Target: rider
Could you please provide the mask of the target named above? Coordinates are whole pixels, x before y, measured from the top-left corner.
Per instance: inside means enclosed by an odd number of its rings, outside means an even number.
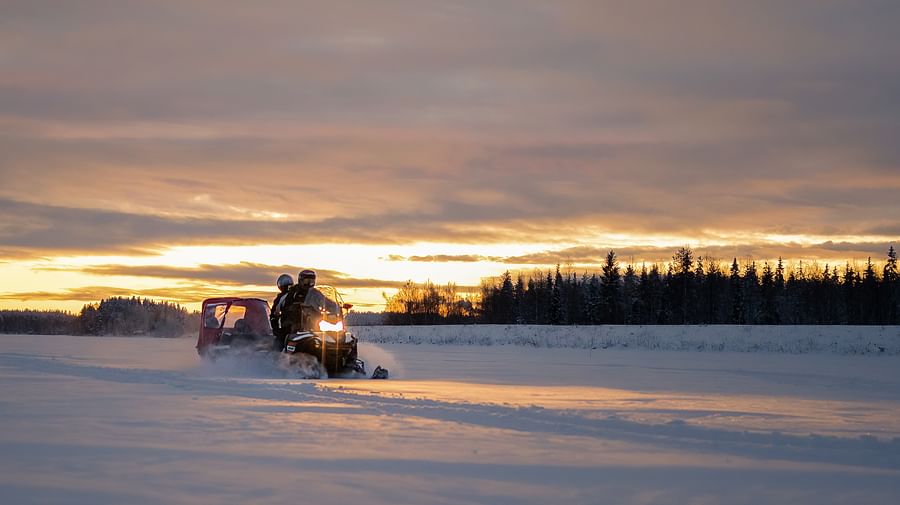
[[[298,287],[304,299],[310,288],[314,287],[316,283],[316,272],[312,270],[307,269],[302,271],[298,275]]]
[[[287,328],[282,328],[280,324],[281,308],[280,301],[287,295],[294,283],[292,277],[288,274],[283,274],[278,277],[276,282],[279,292],[276,296],[273,302],[270,314],[270,320],[274,336],[273,345],[273,350],[280,352],[283,348],[284,344],[284,339],[287,333]]]
[[[300,306],[304,301],[309,291],[316,284],[316,273],[312,270],[303,270],[298,275],[298,281],[296,285],[291,286],[283,296],[277,302],[276,310],[279,318],[278,327],[281,328],[284,335],[298,329],[301,323],[302,319],[300,312]]]

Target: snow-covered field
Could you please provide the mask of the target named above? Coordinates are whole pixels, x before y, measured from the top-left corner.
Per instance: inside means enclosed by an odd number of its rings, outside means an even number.
[[[432,326],[356,326],[353,330],[366,341],[380,343],[491,345],[521,345],[533,347],[599,349],[619,348],[667,350],[802,353],[869,354],[873,353],[900,354],[900,326],[834,326],[798,325],[770,326],[750,325],[617,325],[570,326],[532,325],[436,325]]]
[[[830,504],[900,504],[900,357],[883,353],[859,355],[664,351],[660,350],[536,348],[513,346],[366,344],[361,348],[370,365],[386,364],[395,376],[389,381],[351,380],[305,381],[284,376],[257,363],[200,363],[189,339],[0,336],[0,504],[231,504],[504,504],[613,503],[658,504]]]

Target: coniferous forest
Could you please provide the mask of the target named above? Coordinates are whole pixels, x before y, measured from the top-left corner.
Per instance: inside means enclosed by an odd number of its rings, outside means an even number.
[[[896,251],[891,246],[883,265],[878,269],[870,258],[863,267],[801,264],[786,267],[781,260],[773,263],[748,261],[741,264],[736,259],[724,264],[697,256],[688,247],[677,250],[669,263],[621,267],[615,252],[610,251],[597,273],[562,271],[558,265],[555,270],[531,272],[514,276],[507,272],[495,279],[484,281],[478,294],[462,294],[455,285],[438,286],[430,282],[422,284],[406,283],[394,296],[387,298],[383,322],[387,324],[580,324],[732,324],[889,325],[900,324],[900,280]],[[83,307],[78,315],[60,311],[0,310],[0,333],[177,336],[197,330],[199,318],[178,305],[138,298],[113,297]]]
[[[79,314],[57,311],[10,310],[0,311],[0,333],[43,334],[112,335],[140,335],[160,337],[175,337],[198,328],[197,315],[188,313],[185,309],[176,304],[138,298],[114,297],[103,300],[96,304],[85,305]]]
[[[505,324],[732,324],[888,325],[900,323],[900,288],[896,251],[891,246],[883,267],[877,268],[870,258],[862,268],[856,268],[848,262],[843,267],[802,264],[787,268],[782,261],[757,263],[752,261],[741,264],[735,259],[725,264],[696,256],[690,248],[680,248],[669,263],[621,267],[615,252],[610,250],[598,273],[562,272],[558,265],[554,271],[540,271],[514,276],[507,272],[497,279],[484,282],[478,296],[462,297],[454,286],[416,285],[410,282],[387,302],[385,324],[447,324],[470,323]]]

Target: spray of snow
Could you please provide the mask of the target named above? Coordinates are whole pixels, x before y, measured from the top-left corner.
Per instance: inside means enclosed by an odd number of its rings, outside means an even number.
[[[200,367],[201,375],[216,377],[276,378],[292,378],[309,379],[326,378],[327,374],[314,357],[304,354],[292,355],[254,350],[244,350],[222,355],[215,358],[202,360]]]
[[[277,353],[264,349],[247,347],[243,349],[232,349],[211,359],[202,359],[197,372],[202,376],[219,377],[268,378],[289,379],[324,379],[329,377],[325,369],[314,356],[301,353],[293,354]],[[403,372],[399,362],[392,353],[372,343],[359,343],[359,356],[365,362],[367,374],[348,372],[341,374],[338,378],[368,378],[378,366],[388,369],[391,377],[403,377]]]
[[[304,378],[311,379],[328,378],[328,373],[315,357],[310,355],[301,353],[292,355],[282,353],[278,353],[275,362],[276,368],[289,376],[293,378]]]
[[[380,366],[389,370],[390,378],[400,378],[404,376],[401,364],[392,353],[377,345],[367,342],[365,343],[361,342],[358,344],[360,358],[365,362],[367,372],[371,375],[375,368]]]

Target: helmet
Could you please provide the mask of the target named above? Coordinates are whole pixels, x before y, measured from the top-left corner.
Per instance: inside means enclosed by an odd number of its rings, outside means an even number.
[[[278,277],[276,284],[280,291],[283,292],[287,291],[293,284],[293,278],[288,274],[283,274]]]
[[[306,289],[313,287],[316,283],[316,275],[315,271],[309,269],[301,271],[298,275],[298,283],[301,288]]]

